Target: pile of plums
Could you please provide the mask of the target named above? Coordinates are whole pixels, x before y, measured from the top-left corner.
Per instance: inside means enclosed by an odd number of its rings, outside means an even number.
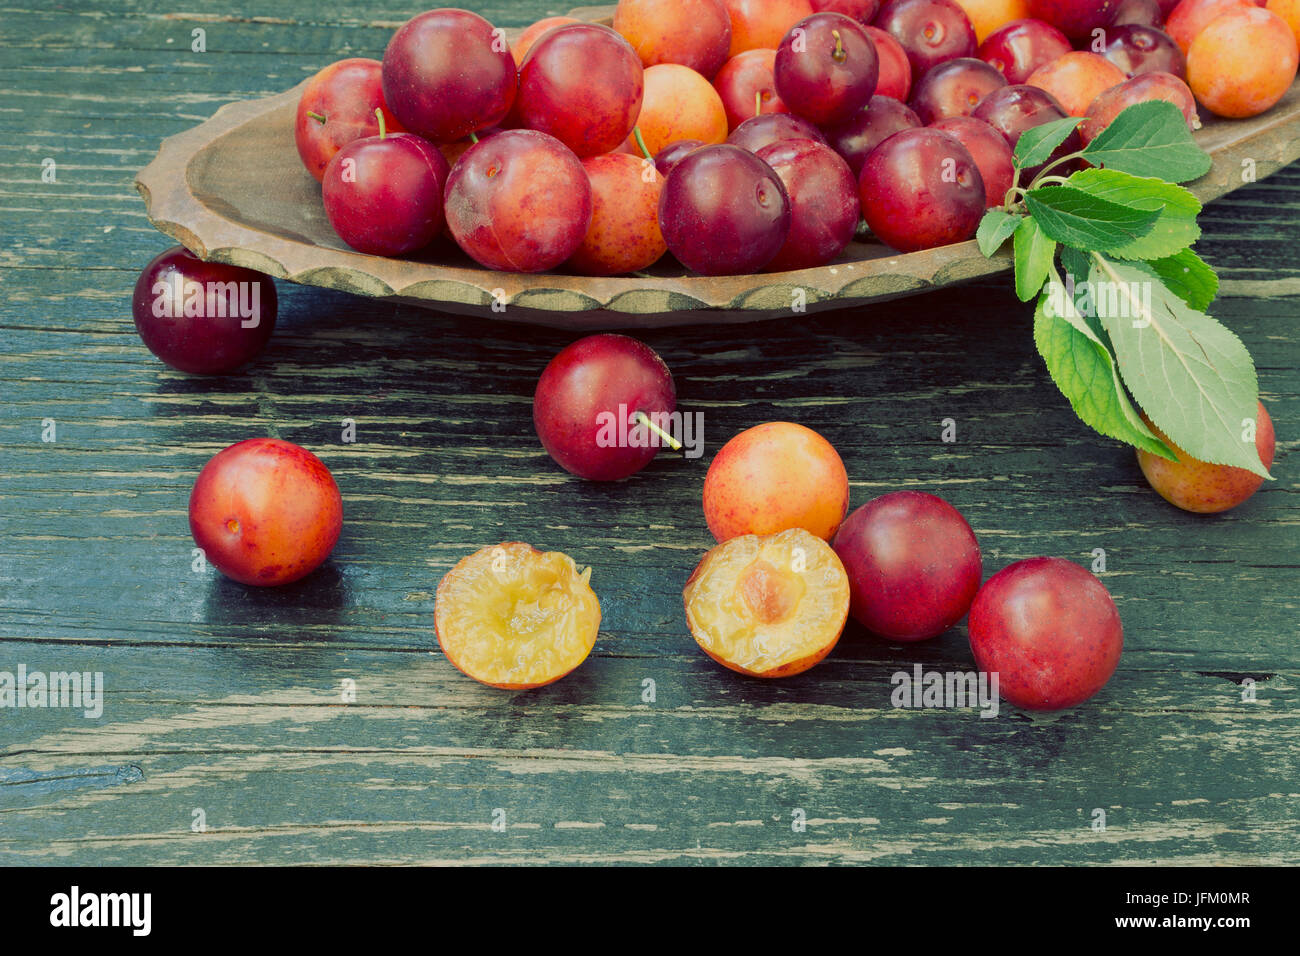
[[[668,254],[702,276],[807,269],[837,260],[863,227],[893,249],[913,251],[970,239],[987,207],[1004,205],[1013,182],[1012,151],[1024,130],[1067,115],[1087,118],[1052,159],[1080,150],[1130,104],[1152,100],[1173,101],[1197,129],[1197,103],[1222,117],[1254,116],[1275,104],[1296,78],[1300,2],[1291,0],[1119,0],[619,0],[611,28],[557,16],[536,22],[511,45],[488,21],[469,11],[442,8],[418,15],[396,31],[380,61],[356,58],[329,65],[308,83],[298,107],[295,132],[302,161],[321,184],[326,215],[340,237],[357,251],[403,257],[447,239],[488,269],[532,273],[559,269],[592,277],[636,273]]]

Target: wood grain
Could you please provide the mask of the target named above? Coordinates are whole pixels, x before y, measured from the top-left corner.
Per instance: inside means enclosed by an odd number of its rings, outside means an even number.
[[[1173,510],[1146,489],[1130,452],[1084,429],[1051,383],[1031,343],[1029,314],[998,276],[899,301],[751,325],[649,330],[640,335],[673,367],[683,408],[705,412],[706,457],[692,464],[664,456],[634,480],[609,487],[571,480],[550,463],[531,432],[531,395],[540,370],[573,333],[451,315],[283,282],[280,324],[265,356],[236,375],[206,380],[168,371],[140,346],[128,305],[139,268],[170,243],[149,226],[131,180],[164,138],[199,123],[224,103],[284,90],[340,55],[375,55],[410,9],[380,2],[333,8],[292,0],[264,9],[198,1],[168,16],[127,0],[55,10],[28,4],[0,19],[0,528],[0,669],[102,671],[105,715],[95,722],[68,710],[0,710],[0,863],[1003,863],[1300,863],[1297,804],[1300,548],[1296,533],[1297,315],[1300,169],[1295,166],[1207,205],[1199,250],[1222,274],[1226,292],[1212,310],[1251,348],[1280,438],[1275,480],[1239,511],[1206,520]],[[710,541],[698,504],[707,460],[737,430],[774,417],[802,421],[836,443],[851,475],[853,506],[900,486],[941,493],[969,516],[984,549],[986,575],[1023,556],[1054,553],[1087,564],[1100,546],[1125,626],[1126,652],[1113,682],[1092,702],[1056,719],[891,708],[889,676],[899,669],[970,669],[964,626],[916,648],[883,644],[852,627],[829,660],[803,677],[775,685],[737,678],[698,655],[681,619],[680,587]],[[535,693],[498,694],[460,677],[439,654],[432,632],[433,592],[442,573],[468,551],[509,537],[567,551],[590,566],[606,617],[594,656],[568,679]],[[192,569],[185,503],[198,468],[222,446],[258,434],[276,434],[317,451],[339,478],[347,519],[335,557],[300,585],[264,593]],[[545,11],[536,2],[478,6],[504,25],[520,25]],[[208,53],[190,52],[191,29],[206,28]],[[40,182],[44,157],[58,161],[58,183]],[[946,417],[957,421],[957,443],[939,441]],[[357,442],[341,442],[342,419],[357,421]],[[357,681],[357,702],[341,702],[343,678]],[[43,419],[56,420],[57,441],[41,442]],[[1241,701],[1244,678],[1257,680],[1255,703]],[[205,810],[207,832],[192,832],[193,810]],[[1107,831],[1091,828],[1095,808],[1106,809]],[[655,680],[656,702],[641,700],[644,679]]]

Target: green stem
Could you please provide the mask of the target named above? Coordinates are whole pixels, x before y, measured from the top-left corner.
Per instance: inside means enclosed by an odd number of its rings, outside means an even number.
[[[310,118],[315,120],[319,123],[323,125],[326,123],[326,116],[322,114],[312,111],[308,111],[306,115]]]
[[[1082,158],[1084,151],[1077,151],[1048,162],[1039,172],[1030,185],[1031,189],[1035,187],[1044,176],[1051,170],[1065,163]]]
[[[479,138],[475,132],[471,132],[469,135],[469,140],[470,138],[472,144],[476,144],[479,142]]]
[[[386,125],[382,109],[376,106],[375,113],[379,129],[379,138],[382,140],[386,138]]]
[[[634,420],[647,428],[656,435],[675,452],[681,452],[684,446],[671,435],[658,426],[642,411],[638,410],[633,415]]]
[[[832,55],[833,59],[838,63],[844,62],[846,58],[846,54],[842,42],[842,38],[839,30],[832,30],[832,34],[836,42],[835,49]]]
[[[634,126],[632,132],[636,142],[646,159],[652,162],[654,158],[648,149],[638,125]]]

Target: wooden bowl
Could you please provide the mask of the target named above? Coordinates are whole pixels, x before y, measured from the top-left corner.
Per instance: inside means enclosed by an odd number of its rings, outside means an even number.
[[[559,273],[527,275],[486,270],[458,251],[445,249],[404,261],[371,256],[352,251],[336,236],[324,215],[319,186],[301,165],[293,138],[294,113],[304,83],[269,98],[227,104],[203,124],[164,140],[157,157],[135,178],[151,224],[201,257],[248,267],[289,281],[409,302],[430,308],[571,329],[638,328],[698,323],[749,322],[790,314],[801,301],[809,312],[914,294],[1012,268],[1007,251],[987,260],[972,241],[903,255],[875,241],[853,242],[836,263],[814,269],[736,277],[702,277],[686,273],[670,256],[644,274],[600,279]],[[1300,159],[1300,83],[1265,115],[1238,122],[1207,117],[1195,138],[1215,159],[1211,172],[1188,187],[1205,202]],[[607,22],[613,7],[574,10],[580,18]]]

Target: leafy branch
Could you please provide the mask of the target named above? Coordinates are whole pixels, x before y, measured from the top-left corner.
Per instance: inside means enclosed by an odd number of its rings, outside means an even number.
[[[1036,298],[1033,338],[1051,376],[1082,421],[1100,433],[1173,460],[1173,452],[1155,429],[1198,460],[1244,468],[1269,478],[1252,440],[1243,440],[1244,426],[1255,420],[1258,384],[1252,359],[1239,338],[1205,312],[1217,294],[1218,281],[1212,269],[1190,248],[1201,233],[1196,221],[1202,204],[1179,183],[1197,179],[1210,169],[1211,158],[1194,143],[1179,109],[1166,101],[1131,105],[1082,150],[1053,157],[1081,120],[1067,117],[1022,133],[1015,150],[1016,176],[1002,206],[987,211],[975,238],[987,257],[1012,239],[1016,293],[1023,302]],[[1038,167],[1031,183],[1020,185],[1026,171]],[[1061,174],[1083,159],[1085,168]]]

